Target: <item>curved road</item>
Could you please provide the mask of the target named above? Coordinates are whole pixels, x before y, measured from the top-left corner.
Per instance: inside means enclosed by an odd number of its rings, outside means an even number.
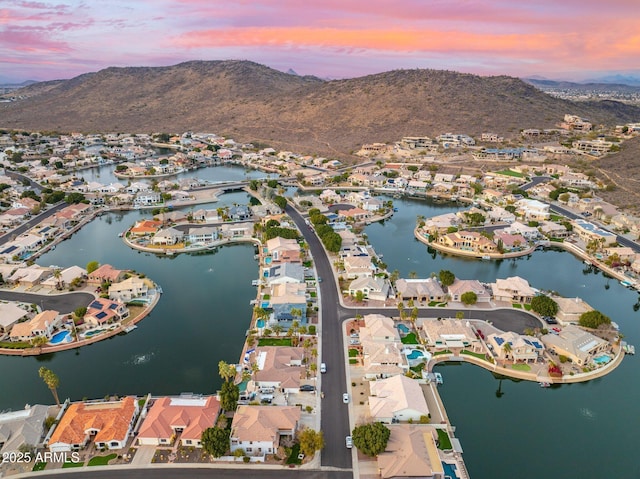
[[[95,468],[64,469],[64,476],[81,479],[111,479],[115,477],[122,479],[220,479],[234,478],[281,479],[295,478],[312,479],[352,479],[352,471],[311,471],[295,469],[290,470],[278,469],[252,469],[243,467],[218,469],[211,467],[149,467],[142,469],[112,466],[107,470],[95,470]],[[27,475],[44,479],[55,479],[61,477],[59,473],[48,475],[46,471]]]
[[[86,292],[73,292],[64,294],[42,295],[32,293],[16,292],[0,290],[0,300],[21,302],[35,304],[39,306],[44,310],[55,310],[63,314],[71,313],[76,309],[80,307],[85,307],[90,304],[94,298],[93,294]]]

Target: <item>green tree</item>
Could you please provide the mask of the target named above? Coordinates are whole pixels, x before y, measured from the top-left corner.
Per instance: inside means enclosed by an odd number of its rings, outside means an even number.
[[[45,367],[40,367],[38,373],[39,375],[50,390],[58,407],[60,406],[59,398],[58,396],[57,389],[59,386],[59,378],[54,372],[49,369]]]
[[[539,295],[532,298],[531,303],[531,309],[542,316],[555,316],[559,310],[557,302],[548,296],[544,295]]]
[[[229,437],[230,439],[230,430],[225,428],[215,427],[211,427],[203,430],[201,437],[202,448],[214,457],[220,457],[226,453],[230,446]]]
[[[460,298],[463,304],[467,305],[467,306],[476,304],[478,298],[476,293],[472,291],[467,291],[460,296]]]
[[[249,188],[253,191],[257,191],[259,187],[260,183],[258,180],[251,180],[249,184]]]
[[[85,196],[81,193],[76,192],[72,192],[66,195],[65,202],[69,204],[77,204],[82,202],[85,201]]]
[[[438,275],[441,283],[443,286],[447,287],[453,284],[455,280],[455,274],[450,271],[446,270],[441,270]]]
[[[225,381],[222,385],[220,393],[220,404],[222,408],[226,411],[235,411],[239,397],[239,387],[231,381]]]
[[[86,266],[87,273],[90,274],[99,268],[100,264],[98,261],[90,261]]]
[[[361,290],[357,290],[355,296],[355,300],[360,303],[364,301],[365,297],[364,292]]]
[[[608,325],[611,323],[611,319],[607,316],[597,310],[592,310],[594,311],[589,311],[582,314],[579,319],[579,324],[584,327],[595,329],[602,325]]]
[[[273,179],[267,181],[267,186],[270,188],[277,188],[278,184],[277,180]]]
[[[385,450],[390,436],[390,430],[383,424],[378,422],[357,426],[352,433],[353,444],[363,453],[369,456],[376,456]]]
[[[287,202],[286,198],[283,197],[278,195],[273,198],[273,202],[279,207],[283,210],[285,209]]]
[[[79,307],[74,310],[74,314],[76,318],[81,319],[84,317],[87,311],[87,307]]]
[[[231,381],[235,377],[236,373],[236,369],[234,365],[221,360],[218,364],[219,372],[219,376],[227,382]]]
[[[325,444],[322,431],[316,431],[310,428],[306,428],[298,433],[298,439],[300,446],[300,452],[307,456],[311,456],[317,451],[323,449]]]

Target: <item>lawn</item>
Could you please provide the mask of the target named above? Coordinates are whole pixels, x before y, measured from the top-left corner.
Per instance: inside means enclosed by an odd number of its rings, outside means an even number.
[[[497,174],[515,177],[519,178],[523,178],[526,176],[522,174],[511,170],[506,169],[508,170],[502,170],[495,173]]]
[[[356,349],[349,349],[348,354],[350,358],[357,357],[359,354],[358,350]]]
[[[527,311],[531,311],[531,305],[529,304],[524,304],[524,309]]]
[[[84,466],[84,462],[82,461],[78,462],[64,462],[62,468],[69,468],[80,467]]]
[[[522,371],[527,372],[531,370],[531,368],[528,364],[524,363],[517,363],[512,365],[512,369],[519,371]]]
[[[30,343],[24,342],[0,341],[0,348],[15,349],[22,349],[31,348],[32,346]]]
[[[403,344],[419,344],[419,341],[418,341],[415,333],[412,332],[408,334],[404,337],[400,339]]]
[[[302,461],[298,458],[298,456],[300,452],[300,446],[299,444],[295,444],[292,448],[291,453],[287,459],[285,464],[301,464]]]
[[[44,470],[47,465],[47,462],[43,462],[39,461],[34,464],[32,471],[40,471]]]
[[[358,363],[358,360],[353,358],[350,358],[348,363],[353,365]]]
[[[438,439],[439,445],[438,443],[438,448],[442,450],[451,450],[452,446],[450,438],[448,434],[445,430],[439,429],[437,429]]]
[[[522,309],[522,305],[518,303],[513,303],[512,306],[515,309]]]
[[[445,354],[449,354],[452,352],[449,350],[443,350],[441,351],[437,351],[433,353],[433,357],[434,356]]]
[[[96,456],[91,458],[88,463],[88,466],[103,466],[108,465],[109,461],[116,458],[117,454],[113,453],[105,456]]]
[[[550,220],[556,222],[563,221],[564,219],[563,217],[558,215],[552,214],[550,214]]]
[[[258,346],[292,346],[291,338],[260,338],[258,341]]]
[[[426,364],[424,363],[420,363],[417,365],[409,368],[416,373],[420,374],[422,370],[426,367]]]
[[[463,354],[473,356],[483,360],[487,359],[484,353],[478,353],[466,350],[464,350],[460,353]]]

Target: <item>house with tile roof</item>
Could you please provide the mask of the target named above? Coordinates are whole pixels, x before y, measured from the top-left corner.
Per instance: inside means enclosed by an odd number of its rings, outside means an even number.
[[[150,284],[150,280],[134,276],[132,276],[124,280],[110,285],[108,290],[109,298],[114,301],[122,303],[126,303],[136,298],[146,298],[148,294]]]
[[[418,477],[424,479],[444,479],[444,470],[437,445],[437,432],[433,426],[425,425],[395,424],[390,427],[391,433],[385,451],[377,455],[378,475],[384,479],[410,477]]]
[[[88,305],[86,313],[84,317],[84,323],[95,326],[106,324],[108,324],[125,319],[129,316],[129,309],[122,303],[105,298],[96,298]]]
[[[535,362],[542,354],[545,348],[543,342],[534,337],[523,335],[513,332],[505,332],[499,334],[493,333],[488,335],[486,340],[487,344],[492,346],[494,354],[501,360],[512,360],[516,362]]]
[[[181,446],[202,448],[201,437],[204,430],[215,425],[220,411],[220,403],[215,396],[202,396],[183,395],[176,397],[162,397],[155,400],[143,421],[136,437],[139,445],[171,445],[175,438],[179,437]]]
[[[548,349],[553,351],[557,354],[566,356],[575,364],[582,366],[590,363],[596,355],[606,352],[610,348],[610,344],[606,341],[582,329],[575,325],[571,324],[564,327],[557,335],[552,334],[542,335],[541,340]]]
[[[14,453],[20,450],[22,446],[41,447],[45,432],[45,422],[49,414],[49,406],[41,405],[26,406],[25,409],[0,414],[0,454],[5,454]]]
[[[247,456],[263,457],[268,454],[276,454],[282,438],[288,438],[293,439],[299,427],[301,412],[300,408],[296,406],[254,406],[240,405],[235,412],[232,423],[230,439],[230,447],[232,455],[238,449],[243,450]]]
[[[372,419],[379,422],[390,423],[400,421],[420,421],[421,417],[429,415],[429,409],[423,392],[419,383],[415,380],[401,375],[369,382],[370,393],[369,400],[369,411]]]
[[[482,284],[477,280],[465,280],[456,278],[453,284],[448,286],[448,293],[452,301],[461,301],[461,297],[464,293],[471,292],[476,294],[478,303],[485,303],[490,301],[490,294]]]
[[[29,313],[26,309],[20,307],[17,303],[0,301],[0,335],[9,332],[16,323],[24,318],[26,318]]]
[[[273,262],[300,261],[300,246],[295,239],[287,239],[280,237],[269,239],[266,243],[268,253],[271,257]]]
[[[94,271],[88,274],[88,283],[100,285],[104,282],[114,283],[124,280],[125,271],[116,269],[110,264],[103,264]]]
[[[476,334],[469,321],[453,319],[424,319],[419,329],[419,333],[426,343],[437,350],[446,350],[454,348],[466,349],[479,352],[484,350]]]
[[[59,312],[54,310],[45,310],[35,316],[30,320],[22,323],[18,323],[13,326],[11,330],[10,337],[10,341],[29,341],[39,336],[43,336],[50,339],[56,326],[60,323],[61,318]]]
[[[388,281],[382,278],[361,277],[354,280],[350,283],[348,291],[349,295],[354,296],[360,291],[363,293],[365,299],[377,300],[384,301],[388,298],[390,289]]]
[[[372,262],[370,256],[347,256],[343,261],[345,273],[346,277],[350,279],[365,277],[372,277],[375,272],[376,268]]]
[[[439,283],[434,278],[418,279],[407,279],[401,278],[396,281],[396,293],[398,299],[409,300],[409,299],[420,302],[425,302],[436,301],[441,302],[446,300],[446,295]]]
[[[502,301],[514,303],[522,303],[529,304],[536,293],[535,290],[530,286],[527,280],[518,276],[515,276],[504,279],[497,279],[495,283],[491,283],[492,295],[496,301]]]
[[[67,408],[47,443],[49,449],[53,452],[68,452],[85,448],[89,442],[93,442],[98,449],[105,448],[110,450],[123,449],[131,433],[138,410],[138,403],[135,397],[129,396],[118,401],[82,402],[72,404]]]
[[[295,393],[299,392],[300,382],[305,377],[306,371],[302,363],[304,356],[304,349],[299,347],[273,346],[264,346],[256,349],[255,354],[258,369],[254,374],[253,379],[254,383],[257,388],[274,388],[286,393]]]

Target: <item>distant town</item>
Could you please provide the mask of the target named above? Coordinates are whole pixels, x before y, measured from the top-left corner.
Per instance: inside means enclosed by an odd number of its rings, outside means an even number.
[[[242,144],[213,133],[97,134],[0,131],[0,294],[0,355],[33,356],[77,348],[128,333],[142,334],[165,290],[179,285],[158,284],[143,271],[94,261],[84,265],[44,265],[38,260],[101,215],[138,209],[144,217],[112,231],[130,249],[163,256],[204,253],[240,241],[254,245],[259,267],[253,285],[257,288],[240,357],[210,366],[222,380],[221,390],[210,395],[194,393],[59,400],[57,374],[43,365],[39,376],[53,394],[55,405],[28,405],[24,410],[0,414],[1,474],[9,475],[78,466],[192,464],[243,468],[245,463],[322,471],[322,454],[349,459],[356,477],[400,477],[469,478],[460,443],[437,390],[447,381],[434,367],[441,362],[469,362],[503,377],[533,382],[544,388],[595,379],[612,372],[635,347],[625,342],[617,322],[589,304],[589,298],[568,298],[516,275],[485,283],[476,278],[460,278],[444,268],[423,279],[412,273],[403,278],[368,241],[365,226],[390,219],[399,211],[393,200],[403,197],[462,204],[457,213],[416,217],[413,235],[426,249],[485,263],[513,260],[544,248],[559,248],[580,258],[586,268],[602,271],[627,288],[640,290],[640,217],[598,197],[608,185],[591,174],[565,165],[568,157],[591,161],[616,152],[624,141],[640,134],[640,122],[605,129],[569,113],[552,130],[526,129],[510,140],[487,131],[477,139],[463,132],[361,145],[359,164],[277,150],[264,145]],[[225,165],[266,172],[269,178],[232,181],[198,180],[197,170]],[[87,181],[78,173],[110,166],[117,181]],[[214,207],[225,194],[242,190],[252,197],[248,204]],[[55,297],[60,310],[43,306]],[[463,162],[465,171],[452,172]]]

